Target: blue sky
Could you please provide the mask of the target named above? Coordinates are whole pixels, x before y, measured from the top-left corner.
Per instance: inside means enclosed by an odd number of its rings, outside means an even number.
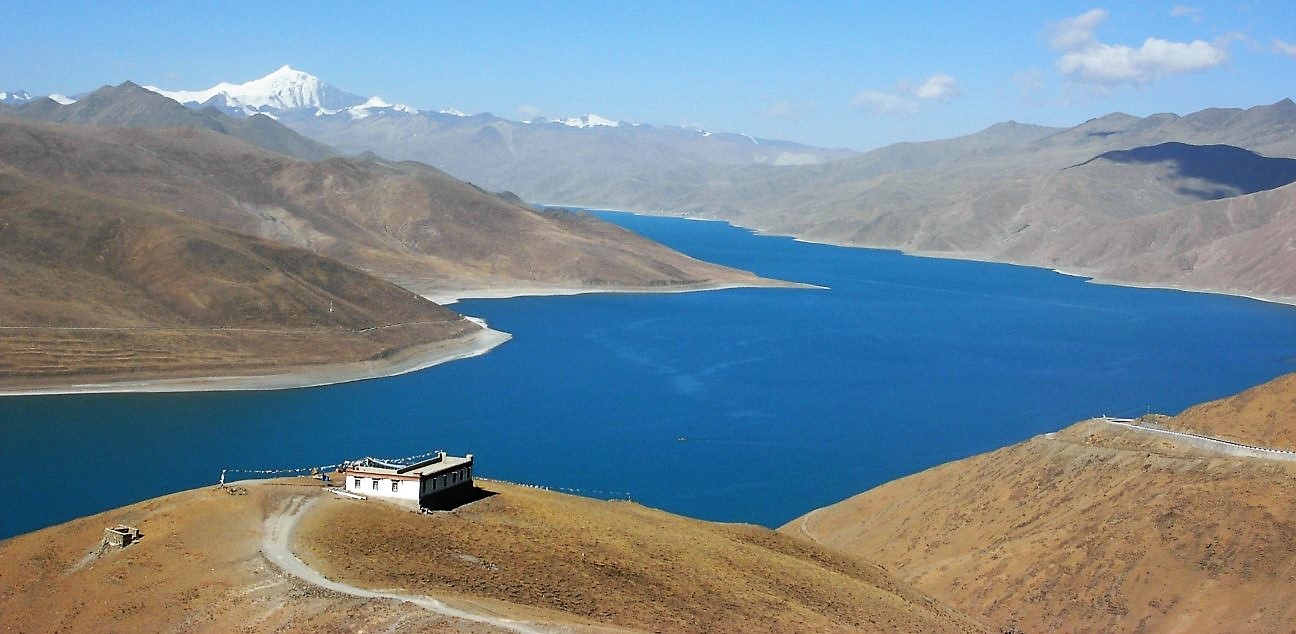
[[[691,125],[828,146],[867,149],[894,142],[957,136],[1003,120],[1069,126],[1116,110],[1138,115],[1273,103],[1296,92],[1296,2],[1140,2],[1130,6],[1084,2],[1023,3],[915,2],[682,3],[652,2],[269,3],[265,2],[139,3],[1,2],[6,21],[5,53],[0,58],[0,90],[25,89],[35,94],[74,93],[129,79],[170,89],[200,89],[221,81],[246,82],[288,64],[343,89],[421,108],[489,112],[511,118],[570,116],[590,112],[633,122]]]

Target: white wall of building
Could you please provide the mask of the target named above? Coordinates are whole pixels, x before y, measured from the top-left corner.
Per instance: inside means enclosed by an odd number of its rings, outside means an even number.
[[[346,477],[345,490],[361,495],[415,501],[420,501],[420,484],[418,480],[407,480],[378,477],[348,473]],[[397,489],[393,492],[393,482]],[[376,489],[374,482],[377,481]]]

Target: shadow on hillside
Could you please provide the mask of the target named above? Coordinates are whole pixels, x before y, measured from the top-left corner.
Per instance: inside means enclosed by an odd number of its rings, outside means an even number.
[[[1296,159],[1266,157],[1245,149],[1226,145],[1192,145],[1174,142],[1104,153],[1080,165],[1103,159],[1112,162],[1130,164],[1135,163],[1144,164],[1168,162],[1174,163],[1177,177],[1202,179],[1222,186],[1217,188],[1180,188],[1179,193],[1207,200],[1247,194],[1272,189],[1296,182]]]

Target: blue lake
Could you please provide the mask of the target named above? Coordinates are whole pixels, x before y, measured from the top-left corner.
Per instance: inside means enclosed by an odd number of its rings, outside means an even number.
[[[803,512],[936,464],[1010,444],[1093,415],[1168,412],[1235,392],[1296,369],[1296,308],[1231,297],[1095,285],[1040,269],[903,256],[894,252],[833,247],[760,236],[719,223],[600,214],[692,255],[776,277],[828,286],[831,290],[744,289],[686,294],[624,294],[466,301],[456,307],[516,336],[488,355],[400,377],[313,389],[270,392],[93,395],[0,398],[0,455],[9,483],[0,499],[0,538],[169,492],[215,483],[222,467],[271,468],[326,464],[367,455],[398,457],[439,448],[477,455],[479,475],[576,490],[603,497],[629,496],[645,504],[701,518],[777,526]]]

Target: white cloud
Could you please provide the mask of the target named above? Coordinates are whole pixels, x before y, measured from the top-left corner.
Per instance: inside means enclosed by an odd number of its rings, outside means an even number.
[[[816,108],[816,104],[811,101],[800,101],[765,99],[765,104],[757,113],[761,118],[795,121],[799,120],[813,112]]]
[[[944,74],[936,74],[929,78],[912,92],[913,96],[919,99],[947,101],[954,97],[960,95],[956,80],[951,76]]]
[[[1275,52],[1291,56],[1296,57],[1296,43],[1289,43],[1274,37],[1272,44],[1272,50]]]
[[[875,91],[863,91],[856,95],[852,102],[854,106],[870,110],[878,114],[888,115],[911,114],[918,110],[918,104],[913,100],[898,94]]]
[[[1048,39],[1049,46],[1057,50],[1073,50],[1083,48],[1094,42],[1093,32],[1099,24],[1107,18],[1108,14],[1105,10],[1096,8],[1078,16],[1060,21],[1049,26],[1046,32]]]
[[[1096,9],[1052,25],[1047,32],[1050,46],[1063,53],[1056,63],[1059,70],[1068,77],[1084,83],[1106,86],[1124,83],[1145,84],[1168,74],[1178,74],[1202,71],[1223,64],[1227,59],[1227,44],[1234,38],[1226,37],[1213,43],[1200,40],[1184,43],[1149,36],[1138,49],[1122,44],[1109,44],[1098,41],[1094,36],[1094,30],[1108,16],[1104,10]]]
[[[885,115],[912,114],[920,109],[920,100],[925,101],[937,100],[948,101],[961,94],[955,78],[942,73],[936,73],[919,84],[915,85],[907,81],[901,81],[893,92],[871,91],[863,91],[856,95],[852,102],[854,106]]]

